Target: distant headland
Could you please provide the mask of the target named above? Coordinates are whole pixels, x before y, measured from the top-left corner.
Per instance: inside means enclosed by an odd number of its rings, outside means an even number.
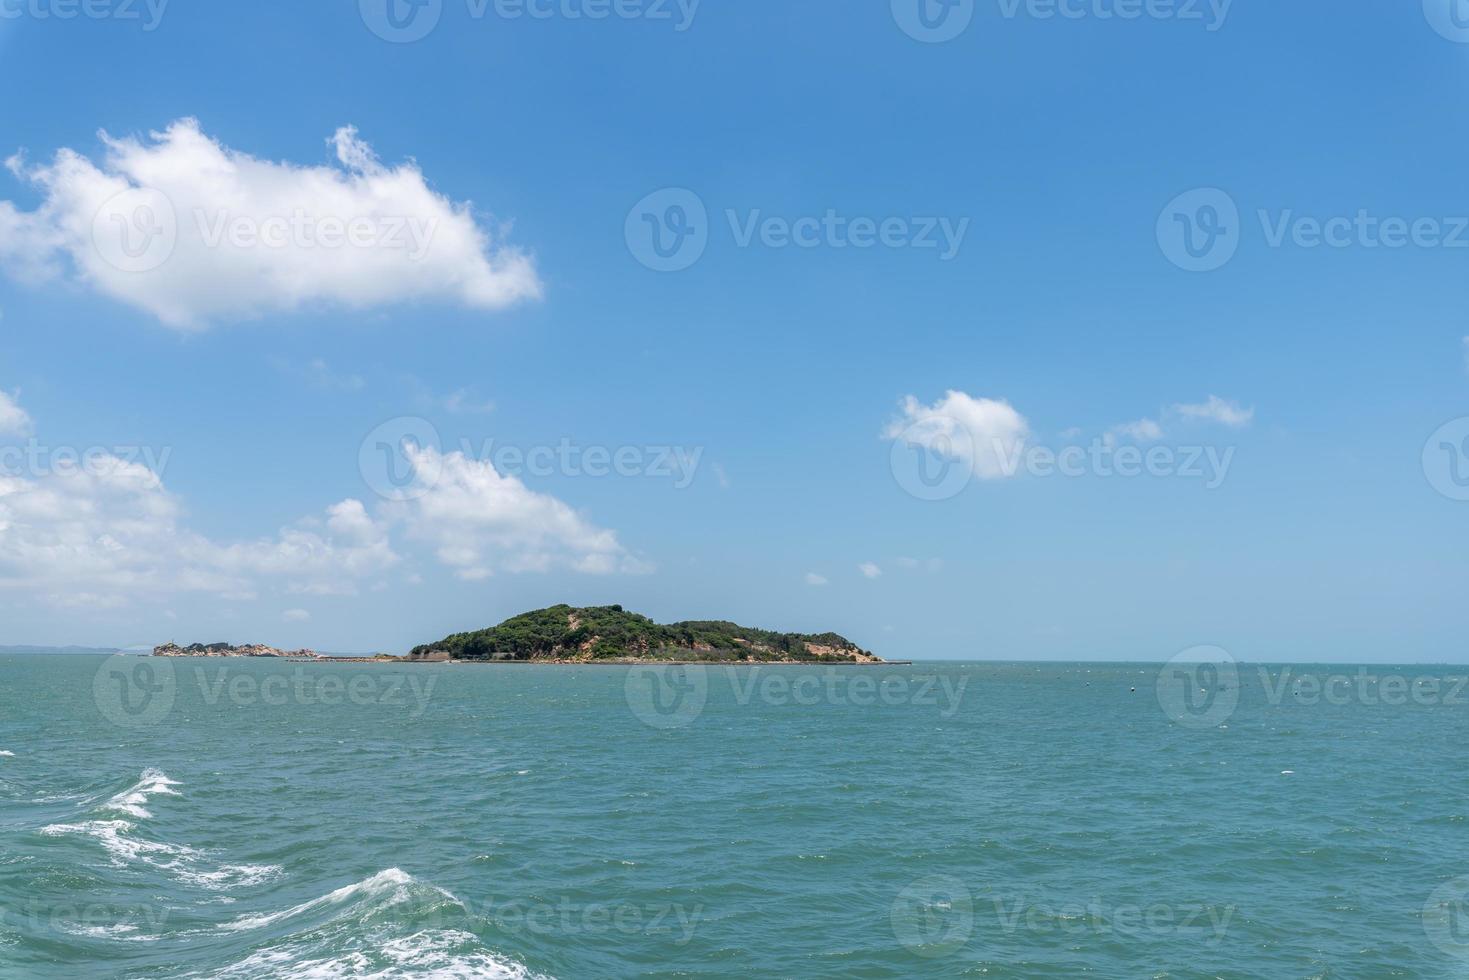
[[[882,664],[889,663],[837,633],[787,633],[741,626],[727,621],[692,621],[662,625],[618,605],[581,608],[559,605],[522,614],[487,629],[451,635],[437,642],[416,646],[406,657],[331,657],[307,649],[287,651],[259,644],[236,646],[226,643],[179,645],[172,642],[153,648],[154,657],[248,657],[331,662],[449,662],[579,664],[709,663],[824,664]]]

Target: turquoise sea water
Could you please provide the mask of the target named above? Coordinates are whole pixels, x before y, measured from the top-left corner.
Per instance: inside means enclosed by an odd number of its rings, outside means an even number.
[[[1469,691],[1456,689],[1465,669],[1320,667],[1191,674],[1178,683],[1156,665],[930,664],[873,668],[749,668],[671,673],[602,667],[313,665],[263,661],[123,661],[83,657],[0,657],[0,970],[4,977],[1131,977],[1455,977],[1469,974],[1469,806],[1463,765],[1469,740]]]

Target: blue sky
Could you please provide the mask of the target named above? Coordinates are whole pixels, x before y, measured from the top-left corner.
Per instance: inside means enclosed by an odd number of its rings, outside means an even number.
[[[1469,45],[1434,1],[1347,11],[1326,3],[1155,6],[1174,15],[1120,19],[1116,0],[1073,2],[1056,18],[1043,3],[977,2],[963,31],[937,44],[912,38],[902,2],[628,7],[642,16],[587,19],[585,0],[556,0],[537,19],[445,0],[428,35],[402,44],[374,34],[382,10],[354,3],[98,7],[110,16],[59,19],[64,0],[12,0],[0,22],[0,73],[15,95],[0,108],[0,152],[24,152],[0,183],[0,447],[148,447],[159,485],[128,469],[90,480],[27,462],[0,477],[0,642],[126,644],[220,639],[390,652],[552,602],[621,603],[660,619],[723,617],[786,629],[836,629],[888,656],[1156,660],[1207,642],[1245,659],[1463,661],[1466,503],[1440,490],[1452,459],[1424,446],[1439,426],[1469,414],[1462,175]],[[438,221],[428,260],[404,265],[401,254],[203,245],[193,209],[261,221],[293,201],[348,219],[386,197],[390,208]],[[1223,478],[995,473],[949,437],[987,445],[998,432],[1017,451],[1074,446],[1231,452]],[[103,180],[176,201],[184,231],[162,268],[107,270],[80,249]],[[403,417],[426,419],[440,440],[433,473],[407,500],[384,500],[359,462],[369,432]],[[894,220],[894,243],[963,226],[956,248],[857,246],[823,229],[809,248],[740,240],[751,221],[824,218]],[[635,229],[668,217],[668,188],[691,191],[708,244],[687,269],[654,272]],[[1240,213],[1211,272],[1180,269],[1173,201],[1183,209],[1227,199]],[[496,448],[630,448],[641,475],[592,476],[561,464],[513,473]],[[237,168],[236,199],[220,201],[185,141],[150,136],[178,125]],[[905,490],[904,455],[967,474],[958,493],[927,501]],[[698,460],[690,481],[660,473],[665,446]],[[1341,217],[1339,246],[1313,247],[1310,222]],[[1419,244],[1381,245],[1385,219],[1417,227]],[[89,161],[80,176],[52,167],[63,148]],[[110,163],[99,130],[130,148]]]

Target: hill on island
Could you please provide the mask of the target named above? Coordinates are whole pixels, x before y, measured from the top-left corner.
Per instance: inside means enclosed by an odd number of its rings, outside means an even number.
[[[882,661],[836,633],[805,634],[776,632],[719,621],[693,621],[662,625],[617,605],[581,608],[559,605],[515,616],[492,628],[452,635],[440,641],[415,647],[408,659],[500,660],[505,661],[660,661],[870,663]]]

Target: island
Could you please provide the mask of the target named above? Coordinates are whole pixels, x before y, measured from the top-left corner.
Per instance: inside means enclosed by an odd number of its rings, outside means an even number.
[[[724,621],[691,621],[662,625],[618,605],[578,608],[563,604],[518,615],[488,629],[451,635],[440,641],[415,647],[405,659],[421,662],[520,662],[575,664],[710,663],[764,663],[885,664],[883,660],[836,633],[785,633],[747,627]]]
[[[579,608],[563,604],[518,615],[490,628],[452,635],[438,642],[417,646],[406,656],[332,656],[305,649],[286,651],[262,644],[196,643],[183,647],[171,642],[153,648],[154,657],[266,658],[323,663],[424,663],[663,664],[891,664],[832,631],[817,634],[789,633],[746,627],[724,621],[691,621],[662,625],[617,605]]]
[[[206,644],[197,643],[183,647],[172,642],[154,647],[152,655],[156,657],[257,657],[310,660],[323,659],[320,655],[310,650],[284,651],[261,644],[249,644],[237,646],[222,642]]]
[[[403,659],[386,654],[377,654],[370,657],[332,656],[305,649],[286,651],[262,644],[233,645],[228,643],[192,644],[183,648],[172,642],[152,648],[152,657],[199,657],[220,658],[243,657],[284,659],[288,660],[336,663],[349,662],[374,662],[397,661]]]

